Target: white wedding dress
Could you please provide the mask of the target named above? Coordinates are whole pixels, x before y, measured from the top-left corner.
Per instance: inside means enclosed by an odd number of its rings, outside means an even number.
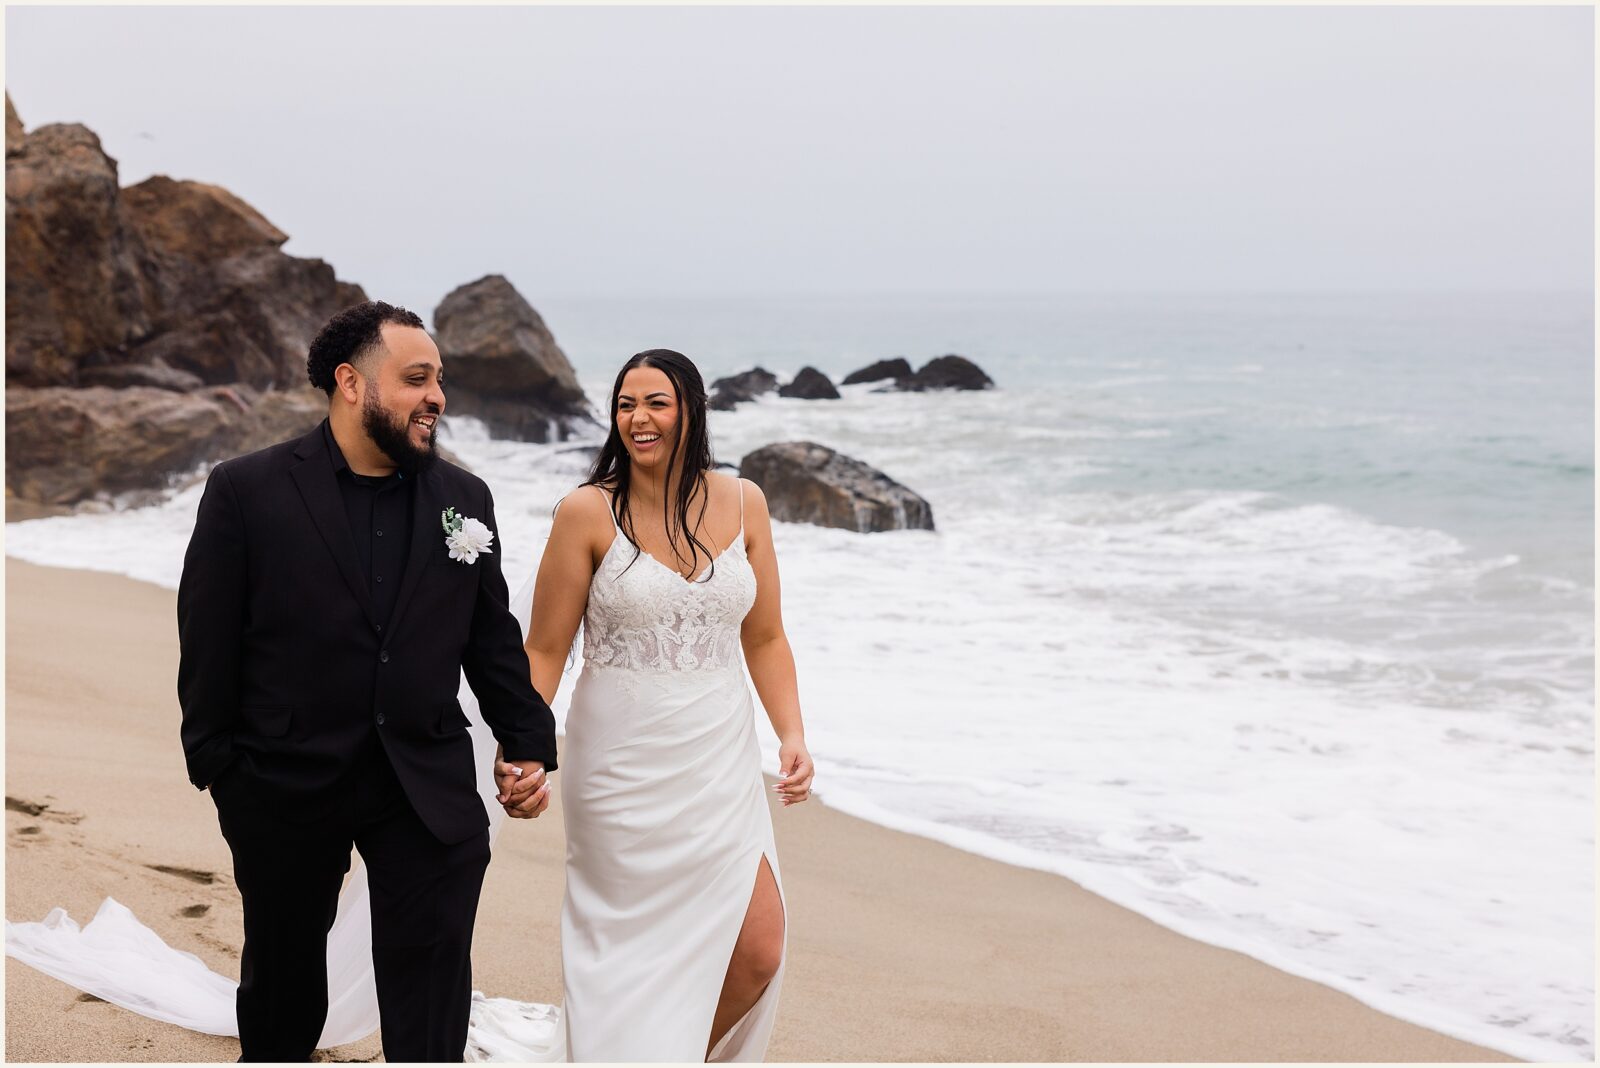
[[[571,1059],[578,1061],[699,1061],[704,1058],[720,991],[764,858],[782,895],[770,814],[763,787],[754,712],[740,644],[740,627],[756,596],[756,581],[745,550],[742,514],[739,535],[692,581],[636,549],[618,530],[591,581],[584,621],[584,668],[573,690],[561,760],[561,787],[568,853],[562,934],[566,1034]],[[760,1061],[771,1033],[783,973],[782,965],[759,1000],[710,1053],[713,1061]]]
[[[586,664],[573,694],[561,767],[568,848],[568,886],[561,919],[567,1014],[557,1007],[474,994],[465,1060],[531,1062],[594,1060],[699,1061],[704,1054],[720,989],[763,856],[779,879],[738,629],[756,594],[741,519],[740,536],[692,583],[642,553],[630,568],[631,545],[618,533],[591,583],[584,638]],[[170,947],[117,901],[107,897],[90,923],[81,928],[59,907],[38,923],[6,921],[6,954],[109,1003],[202,1033],[236,1036],[235,981],[211,971],[197,956]],[[329,1012],[318,1048],[354,1043],[378,1030],[366,871],[357,852],[328,939]],[[760,999],[712,1051],[716,1061],[761,1060],[771,1033],[782,967]],[[494,741],[463,678],[460,702],[469,720],[492,841],[505,817],[493,795]],[[531,613],[532,577],[511,602],[525,635]]]

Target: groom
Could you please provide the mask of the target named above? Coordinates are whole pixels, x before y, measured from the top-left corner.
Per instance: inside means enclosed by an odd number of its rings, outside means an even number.
[[[191,782],[211,791],[245,908],[237,1014],[244,1061],[306,1061],[318,1042],[328,1008],[326,942],[353,844],[369,868],[374,966],[385,1056],[388,1061],[461,1061],[465,1044],[471,991],[469,944],[490,846],[467,722],[455,696],[464,670],[490,730],[524,777],[498,784],[512,815],[537,816],[549,799],[544,775],[556,767],[553,717],[535,690],[501,570],[492,499],[484,481],[436,457],[436,423],[445,406],[441,357],[416,314],[381,302],[366,302],[337,314],[310,345],[308,375],[329,397],[328,419],[302,438],[219,464],[209,476],[185,559],[179,594],[181,735]]]

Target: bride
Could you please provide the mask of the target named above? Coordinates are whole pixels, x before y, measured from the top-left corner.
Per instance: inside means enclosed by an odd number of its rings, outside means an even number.
[[[539,572],[512,602],[525,633],[534,687],[551,700],[581,618],[586,662],[571,699],[563,758],[569,882],[562,917],[565,1010],[474,994],[466,1053],[469,1060],[760,1060],[770,1036],[783,966],[786,918],[740,651],[780,740],[780,799],[785,806],[807,799],[813,773],[801,726],[793,657],[782,629],[777,571],[764,496],[754,485],[711,471],[703,381],[689,359],[664,349],[633,356],[618,375],[611,400],[612,426],[591,478],[561,503]],[[143,1015],[209,1034],[237,1035],[233,982],[165,942],[109,897],[82,930],[59,908],[39,923],[6,923],[6,953],[95,996]],[[320,1048],[355,1042],[378,1029],[366,870],[355,860],[327,944],[329,1004]],[[482,782],[494,762],[501,793],[485,796],[494,836],[503,814],[531,818],[548,803],[549,785],[499,760],[469,688],[462,687]]]
[[[780,741],[780,799],[785,806],[806,800],[814,769],[803,736],[793,656],[782,628],[777,567],[765,499],[755,485],[711,470],[704,386],[691,360],[658,348],[639,353],[623,365],[611,393],[612,427],[588,480],[560,503],[536,580],[526,644],[534,687],[552,701],[581,620],[585,666],[572,694],[562,761],[568,873],[561,928],[567,1053],[572,1060],[760,1060],[770,1037],[783,967],[786,922],[745,665]],[[535,816],[547,801],[549,786],[497,760],[502,802],[511,816]]]

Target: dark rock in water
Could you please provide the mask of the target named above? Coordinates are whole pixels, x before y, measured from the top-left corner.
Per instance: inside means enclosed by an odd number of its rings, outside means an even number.
[[[436,337],[445,366],[449,414],[474,416],[485,421],[493,435],[536,442],[567,439],[575,431],[592,429],[594,422],[575,372],[540,316],[503,276],[491,275],[450,292],[433,313]]]
[[[985,372],[969,359],[956,355],[945,355],[932,360],[920,369],[907,381],[901,383],[899,388],[909,391],[939,390],[943,389],[978,390],[992,388],[994,383]]]
[[[736,404],[751,401],[763,394],[778,389],[778,381],[776,376],[762,368],[757,367],[749,371],[719,379],[712,383],[708,399],[708,406],[715,410],[732,410]]]
[[[202,388],[205,384],[197,375],[167,366],[163,361],[150,364],[101,365],[81,368],[78,377],[80,385],[85,387],[104,386],[115,388],[126,388],[134,386],[146,386],[178,392],[190,392]]]
[[[712,391],[728,391],[743,400],[750,400],[762,394],[775,390],[779,384],[776,375],[759,366],[751,370],[715,380],[712,384]]]
[[[876,469],[825,446],[810,442],[792,442],[765,446],[743,457],[739,473],[762,487],[773,519],[867,532],[907,529],[934,530],[931,507],[925,499]]]
[[[849,374],[843,379],[841,384],[847,385],[891,379],[898,382],[912,378],[913,371],[908,361],[902,357],[896,357],[891,359],[881,360]]]
[[[779,396],[803,399],[840,399],[840,394],[826,375],[812,367],[808,366],[802,369],[791,382],[778,389]]]

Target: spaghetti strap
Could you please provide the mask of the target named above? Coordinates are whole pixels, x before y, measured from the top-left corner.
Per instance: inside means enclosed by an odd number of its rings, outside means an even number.
[[[617,518],[615,514],[611,495],[604,489],[598,485],[593,486],[601,493],[606,505],[608,514],[612,519],[615,532],[619,534],[621,533]]]
[[[741,521],[737,540],[742,541],[744,537],[745,530],[744,521],[744,494],[743,485],[745,480],[741,478],[735,478],[738,484],[740,503],[740,517]]]

